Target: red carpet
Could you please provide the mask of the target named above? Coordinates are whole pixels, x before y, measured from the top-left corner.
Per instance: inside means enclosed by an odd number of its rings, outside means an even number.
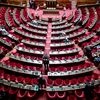
[[[50,46],[51,42],[51,34],[52,28],[51,30],[52,24],[50,22],[48,25],[47,36],[45,48],[44,54],[48,54],[49,57]]]

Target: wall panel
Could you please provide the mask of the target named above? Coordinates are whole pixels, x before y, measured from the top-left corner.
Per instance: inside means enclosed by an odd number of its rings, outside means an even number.
[[[78,4],[92,4],[96,3],[96,0],[77,0],[78,2]],[[7,0],[10,4],[20,4],[21,1],[24,3],[26,3],[30,0]],[[70,3],[69,0],[57,0],[58,3],[62,5],[65,5]],[[36,2],[36,4],[40,5],[44,3],[46,0],[35,0]]]
[[[8,0],[9,5],[10,4],[12,4],[19,5],[22,1],[22,4],[26,4],[27,2],[27,0]]]
[[[78,4],[92,4],[96,3],[96,0],[77,0],[78,2]],[[70,3],[69,0],[58,0],[56,1],[60,4],[66,5],[64,4],[69,4]],[[36,0],[37,4],[41,4],[42,2],[42,4],[47,0]]]

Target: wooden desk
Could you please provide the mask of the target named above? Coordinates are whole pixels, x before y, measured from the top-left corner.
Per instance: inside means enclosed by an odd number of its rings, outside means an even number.
[[[43,14],[59,14],[59,11],[58,10],[50,9],[45,9],[47,10],[43,10]]]

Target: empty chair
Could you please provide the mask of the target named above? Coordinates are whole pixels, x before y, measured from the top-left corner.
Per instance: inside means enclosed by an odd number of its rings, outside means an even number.
[[[38,71],[42,72],[42,68],[37,66],[36,69]]]
[[[59,78],[55,80],[54,83],[56,86],[62,86],[63,84],[63,80]]]
[[[46,82],[47,86],[53,86],[54,85],[54,81],[53,80],[48,78]]]
[[[83,91],[79,89],[80,90],[75,90],[75,94],[78,98],[83,99],[84,99],[85,95],[84,97],[84,92]]]
[[[23,69],[27,70],[31,70],[30,66],[31,67],[32,66],[23,65]],[[33,68],[33,70],[34,70],[34,69]]]
[[[64,81],[64,85],[70,85],[71,83],[70,79],[65,79]]]
[[[72,67],[66,67],[67,71],[71,71],[72,69]]]
[[[59,71],[63,72],[67,69],[64,68],[64,66],[60,66],[57,68],[57,71],[61,72]]]
[[[4,77],[4,79],[10,81],[10,74],[5,74]]]
[[[32,78],[31,80],[31,84],[34,85],[38,85],[38,81],[37,78]]]
[[[56,70],[56,68],[55,67],[51,67],[48,69],[52,72],[55,72]]]
[[[57,96],[56,92],[52,91],[48,92],[47,93],[48,97],[51,99],[57,98],[55,97]]]
[[[4,70],[0,70],[0,78],[2,78],[3,80],[4,76]]]
[[[10,95],[13,95],[17,93],[18,92],[18,88],[10,87],[8,92],[9,92]]]
[[[24,78],[22,76],[18,76],[20,77],[17,77],[16,82],[21,83],[23,83]]]
[[[91,81],[91,76],[85,76],[84,80],[85,82],[90,81]]]
[[[66,94],[66,92],[64,91],[61,91],[57,92],[57,97],[61,99],[65,98]]]
[[[26,96],[27,92],[28,91],[22,90],[18,90],[17,97],[17,99],[15,100],[24,100]]]
[[[78,81],[77,83],[77,79],[73,78],[72,80],[71,78],[71,85],[77,85]]]
[[[78,79],[78,83],[84,83],[85,81],[84,82],[84,77],[79,77]]]
[[[36,68],[37,67],[31,66],[26,66],[28,67],[24,67],[26,68],[33,71],[37,70],[38,71]]]
[[[73,65],[72,70],[78,70],[78,67],[80,66],[74,66]]]
[[[4,89],[3,91],[8,92],[10,87],[8,86],[4,86],[3,90]]]
[[[31,99],[36,96],[36,92],[34,91],[27,91],[27,94],[28,100]]]
[[[98,80],[99,76],[98,74],[93,74],[92,77],[94,80]]]
[[[16,67],[20,69],[24,68],[23,67],[20,63],[16,63]]]
[[[28,84],[32,83],[31,82],[31,78],[27,77],[25,79],[24,77],[23,83]]]
[[[11,75],[10,77],[10,81],[17,82],[18,82],[18,81],[15,75]]]
[[[74,95],[68,95],[66,100],[77,100],[77,97]]]

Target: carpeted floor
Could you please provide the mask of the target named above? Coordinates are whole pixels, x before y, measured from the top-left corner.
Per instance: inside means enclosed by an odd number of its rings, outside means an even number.
[[[51,40],[51,36],[52,28],[51,30],[52,24],[50,23],[48,24],[47,37],[45,46],[45,50],[44,54],[48,54],[49,55],[50,48]]]

